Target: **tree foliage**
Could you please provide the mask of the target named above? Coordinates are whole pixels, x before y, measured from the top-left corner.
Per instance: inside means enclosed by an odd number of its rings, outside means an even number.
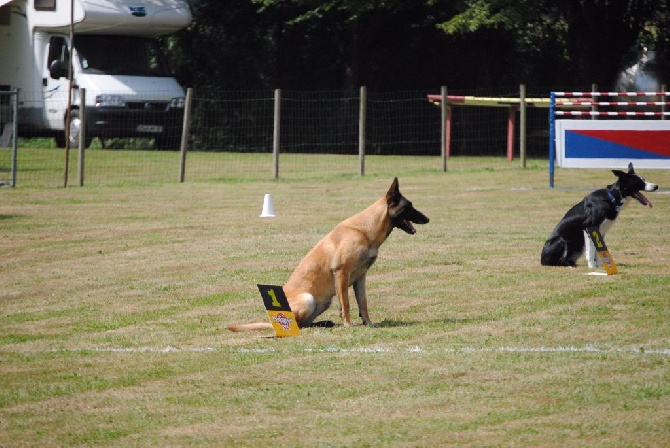
[[[523,82],[532,85],[589,85],[593,82],[610,89],[618,72],[631,61],[641,46],[659,50],[670,45],[668,0],[423,0],[410,2],[400,0],[190,0],[195,23],[169,40],[169,54],[184,84],[229,89],[278,88],[293,89],[332,89],[353,88],[364,85],[374,89],[431,89],[441,85],[460,88],[507,86]]]
[[[667,34],[667,0],[464,0],[458,14],[438,26],[448,34],[468,35],[487,29],[507,30],[514,33],[514,41],[520,54],[537,56],[549,50],[557,58],[561,58],[565,70],[563,75],[574,83],[595,83],[608,87],[612,85],[618,72],[628,63],[646,34],[653,28],[657,39],[662,34]],[[533,59],[527,58],[525,67],[530,67]],[[537,67],[534,71],[541,71],[543,67]]]

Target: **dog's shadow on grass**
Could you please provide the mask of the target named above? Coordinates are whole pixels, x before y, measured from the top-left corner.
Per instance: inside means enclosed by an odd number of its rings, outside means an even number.
[[[447,318],[443,319],[423,320],[410,321],[408,320],[385,320],[375,323],[372,328],[398,328],[422,325],[433,325],[440,324],[446,326],[464,326],[497,320],[490,317],[479,317],[472,317],[451,319]],[[330,320],[314,322],[311,326],[305,328],[344,328],[342,324]],[[363,325],[359,323],[353,325],[362,327]]]
[[[384,320],[376,324],[377,327],[384,328],[393,328],[413,326],[418,324],[421,322],[411,321],[389,320]]]
[[[383,321],[374,323],[370,328],[392,328],[407,327],[420,324],[422,322],[391,320],[385,320]],[[341,323],[336,323],[332,321],[320,321],[312,323],[312,325],[305,328],[345,328]],[[360,323],[355,323],[354,326],[366,327]]]

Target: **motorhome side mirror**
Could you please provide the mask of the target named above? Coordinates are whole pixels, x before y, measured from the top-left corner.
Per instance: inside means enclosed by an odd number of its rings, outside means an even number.
[[[67,77],[67,72],[61,60],[54,60],[51,64],[49,68],[51,78],[58,80],[59,79],[63,77]]]

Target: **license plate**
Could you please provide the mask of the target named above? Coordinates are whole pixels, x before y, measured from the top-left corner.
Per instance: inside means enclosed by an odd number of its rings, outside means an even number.
[[[162,133],[163,131],[163,126],[159,125],[137,125],[136,130],[138,131],[136,132],[151,133]]]

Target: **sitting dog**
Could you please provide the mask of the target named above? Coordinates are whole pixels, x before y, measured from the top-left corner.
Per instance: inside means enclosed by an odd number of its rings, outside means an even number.
[[[344,326],[351,326],[348,288],[353,285],[360,316],[364,325],[373,325],[368,314],[365,284],[367,272],[377,258],[379,248],[396,227],[409,234],[417,233],[412,223],[423,224],[429,223],[429,218],[417,210],[400,192],[397,177],[386,194],[364,210],[340,223],[333,230],[314,246],[298,265],[283,288],[290,307],[300,328],[312,326],[316,318],[330,307],[334,294],[338,296],[340,304],[340,313]],[[273,329],[270,322],[232,325],[226,327],[232,332],[261,329]],[[323,326],[333,326],[332,322],[318,323]]]
[[[643,205],[652,207],[651,203],[640,191],[657,191],[658,185],[650,183],[634,172],[633,163],[629,163],[628,172],[613,170],[614,175],[617,176],[617,181],[603,189],[595,190],[570,209],[556,226],[544,245],[541,255],[541,264],[545,266],[575,266],[577,260],[586,249],[586,255],[588,266],[592,268],[600,265],[595,248],[586,231],[590,227],[599,227],[600,233],[604,236],[614,223],[621,210],[628,202],[630,198],[634,198]]]

